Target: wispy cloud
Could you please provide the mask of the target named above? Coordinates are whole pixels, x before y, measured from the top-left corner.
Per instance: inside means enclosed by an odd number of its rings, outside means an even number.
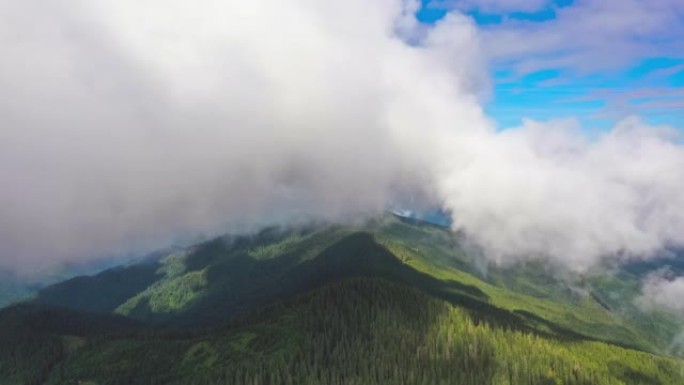
[[[555,18],[541,22],[512,19],[486,26],[483,35],[486,51],[495,62],[511,65],[522,74],[548,68],[567,69],[581,73],[588,73],[598,70],[620,69],[645,57],[669,55],[684,55],[684,24],[682,20],[684,13],[684,3],[678,0],[609,0],[577,0],[569,6],[557,9]]]
[[[605,106],[596,113],[608,117],[613,119],[636,114],[647,116],[652,116],[667,111],[682,112],[678,110],[684,106],[684,89],[663,86],[661,87],[631,87],[627,88],[615,87],[589,90],[584,94],[565,99],[564,102],[599,101],[605,102]]]
[[[477,10],[486,13],[498,13],[521,12],[535,12],[553,3],[549,0],[436,0],[429,2],[430,6],[437,7],[442,7],[448,9],[457,9],[465,11]]]
[[[654,79],[658,80],[661,79],[666,79],[674,75],[684,73],[684,63],[678,64],[657,69],[650,72],[647,77],[650,79]]]
[[[684,277],[678,277],[672,276],[672,274],[665,270],[661,270],[650,275],[643,282],[641,295],[636,300],[636,304],[645,310],[651,311],[656,310],[665,310],[679,315],[684,316],[684,301],[681,300],[684,298]]]

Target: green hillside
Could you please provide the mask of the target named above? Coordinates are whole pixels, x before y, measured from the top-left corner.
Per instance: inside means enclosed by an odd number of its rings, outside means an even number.
[[[476,268],[482,263],[461,249],[458,237],[441,227],[389,215],[364,225],[265,230],[251,237],[223,237],[135,265],[108,270],[95,276],[75,278],[42,290],[30,303],[0,311],[0,347],[0,384],[38,383],[155,384],[163,383],[296,384],[684,384],[682,361],[666,356],[668,346],[682,326],[678,319],[666,314],[644,314],[631,304],[640,272],[625,271],[611,276],[553,278],[548,265],[529,263],[509,268]]]

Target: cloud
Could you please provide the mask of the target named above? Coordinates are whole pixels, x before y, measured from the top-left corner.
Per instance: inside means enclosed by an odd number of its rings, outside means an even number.
[[[605,258],[621,259],[647,256],[664,247],[684,244],[684,178],[684,149],[676,143],[678,130],[649,127],[636,118],[628,118],[617,125],[611,132],[594,139],[586,138],[572,121],[544,123],[528,121],[521,127],[497,133],[488,133],[459,139],[458,156],[454,156],[439,181],[445,204],[453,213],[455,227],[466,232],[495,259],[503,262],[526,258],[548,258],[573,269],[588,269]]]
[[[682,57],[679,53],[684,52],[684,25],[681,20],[684,13],[684,3],[678,0],[578,0],[568,6],[557,9],[555,18],[541,22],[512,19],[505,20],[500,24],[493,24],[487,27],[483,35],[487,55],[497,63],[512,66],[519,72],[524,74],[547,68],[563,69],[581,73],[591,73],[604,70],[618,70],[648,56]]]
[[[440,6],[448,8],[453,8],[470,11],[475,9],[483,13],[490,13],[495,14],[499,13],[522,12],[533,12],[538,11],[552,4],[549,0],[444,0],[442,1],[435,1],[431,2],[432,6]]]
[[[644,281],[641,294],[636,300],[636,304],[643,309],[648,311],[659,310],[666,310],[673,313],[684,316],[684,304],[681,299],[684,298],[684,277],[669,277],[667,271],[659,271],[648,276]]]
[[[638,114],[654,116],[665,113],[678,111],[684,104],[684,89],[673,87],[652,87],[632,85],[631,87],[626,86],[622,87],[604,88],[588,91],[584,95],[565,98],[560,101],[565,102],[570,102],[603,101],[605,105],[600,114],[605,116],[614,117],[620,117]]]
[[[244,2],[232,1],[55,1],[48,4],[35,0],[19,2],[0,1],[0,43],[5,51],[0,66],[0,180],[0,264],[28,270],[65,261],[157,246],[176,236],[247,229],[260,224],[311,218],[337,220],[381,212],[397,193],[408,195],[428,184],[421,127],[433,125],[481,126],[484,120],[474,95],[486,80],[478,56],[474,25],[465,17],[453,15],[434,28],[422,30],[411,13],[417,4],[391,0],[330,2],[304,0]]]
[[[666,66],[662,68],[655,69],[647,74],[647,77],[653,79],[666,79],[673,76],[684,73],[684,63],[675,64],[670,66]]]
[[[465,233],[494,260],[503,262],[543,257],[575,269],[585,269],[605,258],[644,257],[661,248],[684,244],[684,152],[673,129],[647,126],[635,118],[626,119],[599,139],[587,139],[574,122],[528,122],[522,127],[499,132],[482,111],[481,102],[490,90],[479,32],[470,19],[454,11],[435,26],[419,25],[413,15],[417,3],[397,0],[365,1],[264,0],[257,2],[217,1],[162,1],[58,0],[53,2],[0,0],[0,42],[5,52],[0,65],[0,179],[0,265],[29,272],[64,262],[158,247],[177,237],[247,230],[263,224],[314,219],[337,221],[377,214],[398,201],[427,201],[451,211],[454,229]]]

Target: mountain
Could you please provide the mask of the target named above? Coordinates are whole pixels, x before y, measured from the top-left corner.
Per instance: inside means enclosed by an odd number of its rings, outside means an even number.
[[[40,288],[35,283],[28,283],[11,273],[4,271],[0,271],[0,308],[1,308],[21,299],[26,297],[35,292]]]
[[[106,259],[98,259],[94,261],[75,263],[66,263],[53,270],[46,272],[38,273],[31,276],[19,275],[13,272],[4,270],[0,270],[0,309],[19,301],[30,298],[40,290],[53,284],[70,278],[94,273],[105,269],[117,265],[116,260],[112,258]],[[163,250],[141,257],[130,256],[127,258],[131,260],[146,261],[167,254],[167,250]]]
[[[684,363],[668,349],[683,325],[676,317],[663,313],[644,313],[631,303],[638,292],[638,279],[650,269],[626,269],[615,274],[586,277],[555,274],[554,268],[535,261],[509,268],[487,267],[461,247],[460,239],[445,228],[417,220],[388,215],[363,225],[266,229],[252,236],[225,236],[134,264],[110,269],[93,276],[78,277],[44,288],[31,300],[0,311],[0,384],[416,384],[684,384]]]

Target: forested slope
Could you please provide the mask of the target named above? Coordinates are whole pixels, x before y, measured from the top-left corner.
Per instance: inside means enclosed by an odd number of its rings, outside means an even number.
[[[48,384],[76,384],[86,382],[104,384],[388,384],[681,384],[683,367],[680,361],[581,338],[565,336],[545,336],[510,325],[489,322],[476,311],[467,310],[430,297],[422,291],[381,279],[355,278],[329,285],[290,300],[268,306],[229,327],[198,334],[141,332],[136,334],[67,341],[61,343],[81,344],[74,351],[55,353]]]
[[[646,314],[633,307],[618,308],[601,297],[632,301],[634,273],[571,281],[555,276],[548,266],[530,263],[505,269],[477,267],[480,261],[462,249],[457,236],[439,226],[388,216],[360,226],[309,227],[283,230],[269,229],[251,237],[223,237],[185,249],[174,250],[160,258],[72,280],[44,289],[29,303],[0,311],[0,384],[44,383],[151,384],[163,383],[290,384],[453,384],[683,384],[681,360],[662,356],[669,340],[681,329],[678,319],[661,313]],[[580,291],[570,285],[584,285]]]

